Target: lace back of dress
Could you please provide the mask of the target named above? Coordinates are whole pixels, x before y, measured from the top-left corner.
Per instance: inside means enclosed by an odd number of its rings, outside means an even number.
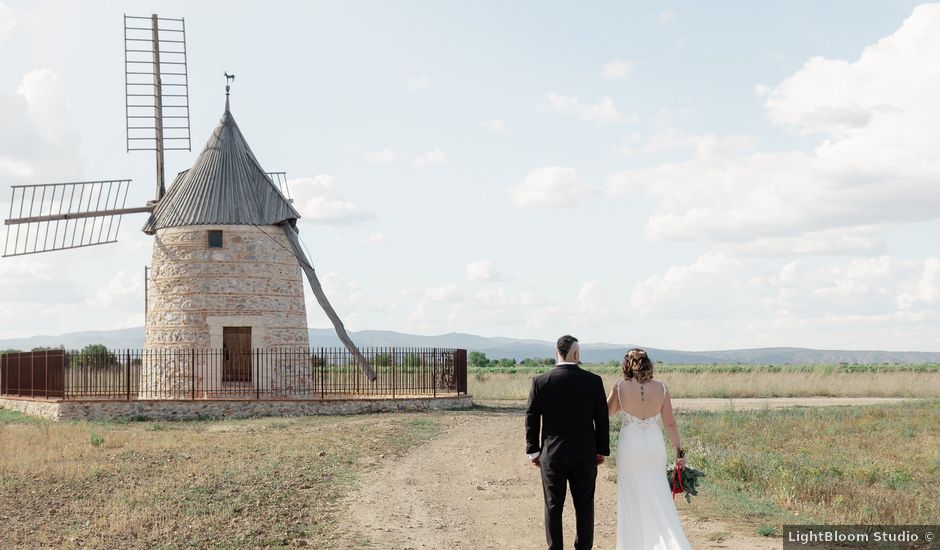
[[[622,422],[621,429],[624,429],[634,427],[642,429],[646,429],[659,426],[658,422],[661,414],[659,412],[654,416],[646,418],[640,418],[632,415],[623,408],[620,389],[620,381],[618,381],[616,390],[620,407]]]
[[[623,421],[622,428],[633,427],[644,429],[659,427],[659,423],[660,413],[648,418],[641,418],[633,416],[625,411],[621,410],[623,417]]]

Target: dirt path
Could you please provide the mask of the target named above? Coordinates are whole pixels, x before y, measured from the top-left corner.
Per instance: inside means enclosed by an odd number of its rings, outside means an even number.
[[[414,549],[506,549],[519,550],[544,548],[541,487],[538,471],[529,464],[520,449],[522,434],[522,412],[517,408],[495,408],[443,415],[440,419],[445,428],[440,436],[400,458],[386,460],[375,456],[376,465],[361,481],[359,489],[348,501],[349,509],[340,530],[349,548]],[[688,504],[682,499],[676,499],[685,532],[696,549],[719,548],[735,550],[778,549],[780,540],[737,535],[726,525],[716,521],[698,522],[683,512]],[[595,548],[608,549],[614,546],[616,525],[614,467],[605,463],[600,469],[597,487]],[[810,399],[772,400],[778,406],[866,404],[883,400],[855,399],[826,399],[822,402]],[[727,407],[727,399],[676,399],[676,408],[707,409]],[[568,505],[565,517],[565,546],[573,544],[573,509]],[[734,400],[735,408],[761,408],[771,400],[747,400]]]

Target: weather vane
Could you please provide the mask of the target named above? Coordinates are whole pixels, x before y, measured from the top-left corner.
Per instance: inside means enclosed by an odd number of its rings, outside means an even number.
[[[229,83],[235,79],[235,75],[231,73],[231,75],[226,72],[223,73],[226,79],[226,85],[225,89],[227,97],[229,95],[230,87]]]

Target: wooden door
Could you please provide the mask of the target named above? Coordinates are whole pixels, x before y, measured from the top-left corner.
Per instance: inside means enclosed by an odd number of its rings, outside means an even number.
[[[222,377],[222,382],[252,382],[252,374],[251,333],[251,327],[223,327],[223,353],[224,357]]]

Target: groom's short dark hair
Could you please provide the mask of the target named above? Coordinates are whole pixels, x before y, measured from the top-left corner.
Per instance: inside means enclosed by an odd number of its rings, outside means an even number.
[[[556,347],[562,358],[567,358],[569,352],[571,348],[574,343],[578,342],[577,338],[570,335],[565,335],[560,337],[557,341]]]

